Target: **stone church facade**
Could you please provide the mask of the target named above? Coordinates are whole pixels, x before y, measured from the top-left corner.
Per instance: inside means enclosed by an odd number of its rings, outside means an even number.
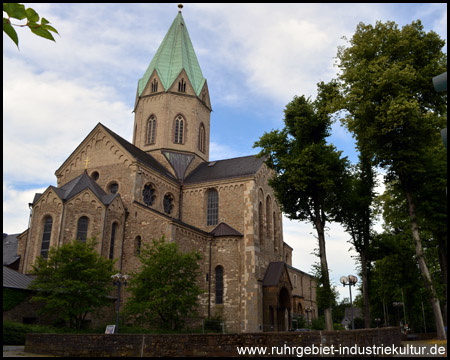
[[[198,284],[205,291],[200,297],[199,313],[203,317],[222,315],[228,332],[282,331],[291,328],[296,315],[305,315],[310,319],[317,316],[315,279],[310,275],[292,267],[292,248],[283,241],[282,214],[268,181],[272,175],[262,159],[250,156],[209,162],[210,119],[211,107],[207,83],[203,77],[180,10],[138,86],[132,144],[99,122],[55,173],[58,187],[50,186],[41,194],[37,194],[32,202],[29,228],[18,237],[19,272],[29,273],[38,256],[47,256],[48,249],[76,239],[84,240],[95,236],[98,242],[97,250],[102,256],[116,260],[116,269],[125,275],[139,268],[138,254],[142,245],[162,236],[168,241],[176,242],[182,251],[197,250],[202,254]]]

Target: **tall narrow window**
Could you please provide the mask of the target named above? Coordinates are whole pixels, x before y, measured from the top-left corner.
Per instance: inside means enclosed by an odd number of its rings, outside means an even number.
[[[135,255],[140,255],[141,249],[141,240],[142,242],[141,236],[137,236],[135,239]]]
[[[199,130],[199,150],[204,153],[205,151],[205,128],[203,124],[201,124]]]
[[[174,142],[177,143],[181,144],[183,143],[184,127],[184,118],[180,115],[179,114],[175,120],[175,135]]]
[[[171,194],[167,194],[164,196],[163,203],[164,212],[170,215],[171,214],[174,207],[173,201],[174,199],[172,195]]]
[[[213,189],[208,190],[207,205],[207,225],[217,225],[218,221],[218,194],[217,190]]]
[[[154,186],[152,184],[148,184],[144,186],[143,193],[143,199],[144,203],[148,206],[152,206],[156,198]]]
[[[156,79],[154,79],[151,85],[151,92],[157,92],[158,90],[158,83]]]
[[[258,220],[259,222],[259,237],[260,245],[262,246],[264,243],[264,218],[263,203],[261,202],[259,202],[258,212],[259,212]]]
[[[186,90],[186,83],[184,79],[183,78],[179,81],[178,86],[178,91],[181,92],[185,92]]]
[[[44,224],[42,239],[41,250],[41,256],[46,259],[48,258],[48,254],[51,236],[52,226],[53,221],[51,216],[47,216],[45,219]]]
[[[215,298],[215,304],[223,304],[223,267],[219,265],[215,269],[215,281],[216,285]]]
[[[156,120],[155,116],[152,115],[149,119],[147,125],[147,144],[153,144],[155,143],[156,125]]]
[[[111,234],[110,244],[109,259],[113,259],[114,257],[114,250],[116,231],[117,227],[117,223],[115,221],[112,225]]]
[[[266,236],[268,241],[269,241],[272,234],[272,222],[273,218],[271,208],[271,200],[270,196],[267,196],[266,199]]]
[[[88,227],[89,220],[85,215],[78,220],[77,233],[76,239],[80,241],[86,242]]]

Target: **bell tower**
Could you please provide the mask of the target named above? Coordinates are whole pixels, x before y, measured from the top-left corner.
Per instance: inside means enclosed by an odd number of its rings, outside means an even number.
[[[162,162],[169,161],[179,179],[184,177],[184,172],[192,161],[199,162],[209,161],[210,122],[211,104],[206,80],[203,76],[183,18],[181,12],[182,5],[180,4],[178,13],[142,78],[139,80],[134,111],[135,115],[133,138],[133,144]]]

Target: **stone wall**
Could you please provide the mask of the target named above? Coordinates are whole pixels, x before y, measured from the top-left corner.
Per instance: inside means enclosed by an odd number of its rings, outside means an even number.
[[[60,356],[83,357],[106,356],[147,357],[162,356],[166,357],[179,356],[208,356],[240,356],[236,347],[253,347],[266,348],[268,354],[280,356],[289,352],[291,357],[297,355],[294,351],[311,349],[314,345],[316,349],[330,349],[333,344],[335,349],[346,346],[350,348],[357,346],[364,347],[382,346],[385,348],[393,345],[397,347],[401,346],[401,333],[399,328],[379,328],[348,331],[314,331],[298,333],[294,332],[246,334],[188,334],[166,335],[129,335],[125,334],[107,335],[49,334],[27,334],[25,352]],[[272,353],[272,347],[277,347],[277,352]]]

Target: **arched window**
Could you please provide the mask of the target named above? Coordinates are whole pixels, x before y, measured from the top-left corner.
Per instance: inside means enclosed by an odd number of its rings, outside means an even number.
[[[271,207],[271,200],[270,196],[267,196],[266,199],[266,236],[268,239],[269,241],[271,234],[272,236],[272,223],[273,217],[270,215],[272,214]]]
[[[114,182],[109,185],[108,189],[111,194],[116,194],[118,191],[119,186],[118,183]]]
[[[158,91],[158,83],[156,79],[154,79],[151,85],[151,92],[153,93]]]
[[[277,244],[277,229],[276,214],[274,210],[273,215],[273,230],[274,248],[275,253],[278,249]]]
[[[114,257],[114,251],[115,239],[117,227],[117,222],[113,222],[111,231],[110,248],[109,255],[109,259],[113,259]]]
[[[46,216],[44,220],[44,224],[43,231],[41,249],[41,255],[44,259],[48,259],[48,254],[51,236],[52,226],[53,221],[51,216]]]
[[[200,151],[204,153],[206,149],[205,144],[205,136],[206,138],[205,128],[203,124],[203,122],[200,126],[199,131],[199,142],[198,146]]]
[[[183,78],[179,81],[178,86],[178,90],[179,92],[183,92],[183,94],[186,90],[186,83],[184,79]]]
[[[136,255],[140,255],[141,247],[141,240],[142,242],[141,236],[137,236],[135,239],[135,253]]]
[[[261,200],[259,203],[258,212],[259,232],[259,237],[260,245],[261,247],[264,243],[264,217],[263,204]]]
[[[79,218],[77,228],[77,233],[76,240],[82,241],[84,242],[86,241],[88,228],[89,221],[88,217],[84,216]]]
[[[148,206],[152,206],[156,198],[155,192],[155,188],[152,184],[148,184],[144,186],[143,193],[143,199],[144,203]]]
[[[215,294],[215,304],[223,304],[223,267],[219,265],[215,269],[215,281],[216,285]]]
[[[170,194],[166,194],[164,197],[163,202],[163,206],[165,213],[169,214],[169,215],[171,214],[174,207],[174,199],[172,195]]]
[[[184,137],[183,139],[184,133],[184,118],[180,115],[178,115],[175,120],[175,131],[174,136],[175,134],[174,142],[176,143],[183,144]]]
[[[217,225],[218,221],[218,193],[216,189],[211,189],[208,191],[207,204],[207,225]]]
[[[147,144],[153,144],[155,143],[156,125],[156,120],[155,116],[152,115],[149,119],[147,125]]]

